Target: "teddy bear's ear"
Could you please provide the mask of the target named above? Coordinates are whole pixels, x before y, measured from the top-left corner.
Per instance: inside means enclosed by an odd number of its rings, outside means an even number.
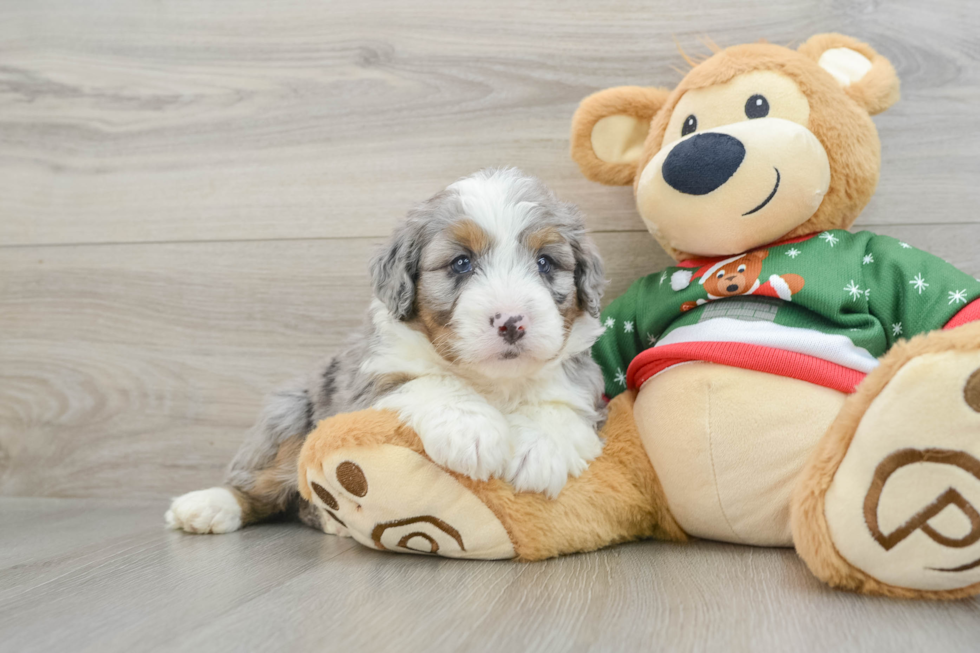
[[[571,142],[571,156],[579,165],[584,175],[591,180],[610,185],[631,185],[636,173],[637,162],[642,153],[652,118],[664,103],[670,91],[663,89],[629,86],[624,86],[603,90],[583,99],[572,119]]]
[[[849,96],[872,115],[879,113],[887,109],[899,99],[899,80],[891,63],[868,45],[850,37],[834,33],[814,35],[798,49],[800,53],[816,61],[818,65],[834,77]]]

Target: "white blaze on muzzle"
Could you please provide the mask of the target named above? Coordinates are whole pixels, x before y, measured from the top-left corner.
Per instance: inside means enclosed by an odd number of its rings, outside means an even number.
[[[827,153],[815,135],[802,124],[779,118],[760,118],[735,123],[689,135],[666,146],[643,169],[637,190],[637,206],[648,228],[675,249],[703,256],[721,256],[743,252],[776,240],[810,218],[821,203],[830,185],[830,169]]]
[[[501,354],[510,351],[519,351],[528,363],[541,363],[553,357],[559,352],[564,341],[563,319],[548,291],[532,271],[524,269],[516,252],[505,251],[492,256],[480,273],[464,289],[457,303],[452,319],[458,342],[456,347],[462,360],[469,363],[497,362]],[[498,314],[521,316],[526,331],[517,343],[508,342],[500,337],[491,319]]]

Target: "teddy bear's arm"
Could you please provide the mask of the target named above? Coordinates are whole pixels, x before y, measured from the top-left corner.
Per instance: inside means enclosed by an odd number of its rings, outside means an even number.
[[[672,320],[681,314],[685,303],[695,303],[705,295],[703,290],[697,283],[681,290],[672,288],[672,275],[680,269],[673,267],[642,278],[633,283],[626,293],[614,300],[602,313],[601,318],[605,331],[593,347],[592,355],[603,371],[606,396],[611,399],[627,389],[627,372],[630,364],[637,355],[653,346]]]
[[[938,257],[887,236],[873,236],[868,242],[862,265],[869,312],[881,322],[890,346],[899,340],[923,333],[980,319],[980,281],[965,273]]]

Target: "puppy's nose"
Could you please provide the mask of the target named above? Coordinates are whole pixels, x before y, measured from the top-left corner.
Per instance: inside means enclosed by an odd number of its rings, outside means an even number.
[[[681,193],[693,195],[705,195],[722,186],[736,171],[745,157],[745,147],[736,137],[720,133],[704,133],[692,137],[677,144],[663,162],[662,169],[663,178],[670,186]]]
[[[490,319],[491,326],[497,330],[498,335],[502,338],[509,344],[514,344],[525,335],[525,329],[524,316],[498,313]]]

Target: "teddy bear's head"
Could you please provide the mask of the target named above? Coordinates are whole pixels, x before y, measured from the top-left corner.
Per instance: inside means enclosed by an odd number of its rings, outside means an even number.
[[[814,36],[797,50],[764,43],[735,46],[720,51],[693,68],[674,90],[620,86],[593,94],[581,103],[572,123],[572,156],[589,179],[612,185],[633,184],[638,210],[648,229],[675,259],[734,255],[779,240],[836,228],[849,228],[871,197],[877,184],[880,164],[880,141],[870,116],[889,108],[899,97],[899,81],[891,64],[867,45],[837,33]]]

